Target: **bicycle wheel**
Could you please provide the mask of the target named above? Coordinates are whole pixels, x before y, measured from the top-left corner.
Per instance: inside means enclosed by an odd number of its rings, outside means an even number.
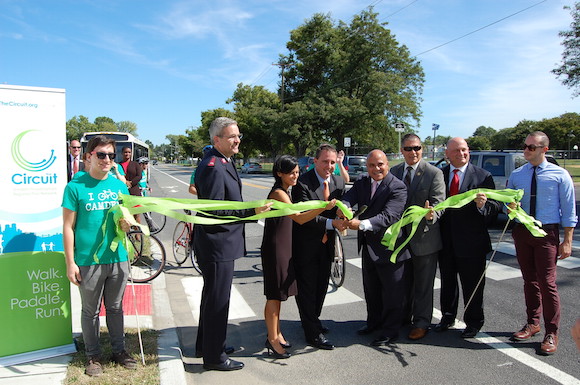
[[[189,234],[191,234],[190,244],[189,251],[189,255],[193,266],[196,271],[200,274],[202,274],[201,269],[197,260],[197,254],[196,256],[195,250],[193,246],[193,231]]]
[[[164,228],[166,221],[166,216],[155,212],[146,212],[148,213],[143,213],[143,215],[149,228],[151,234],[156,234],[160,232]]]
[[[139,231],[133,231],[128,234],[129,239],[136,249],[134,257],[131,264],[130,280],[138,283],[147,282],[155,278],[162,272],[166,262],[166,257],[165,250],[161,242],[154,236],[147,236]]]
[[[333,284],[337,288],[343,285],[345,277],[345,260],[344,256],[342,243],[341,238],[337,233],[335,239],[334,256],[333,260],[331,264],[331,275],[330,277]]]
[[[176,226],[173,233],[172,243],[173,253],[174,258],[178,265],[182,265],[186,260],[189,255],[191,247],[190,244],[190,231],[191,225],[181,220]]]

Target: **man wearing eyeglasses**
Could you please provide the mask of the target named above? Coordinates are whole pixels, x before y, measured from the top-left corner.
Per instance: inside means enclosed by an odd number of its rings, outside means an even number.
[[[548,234],[544,237],[534,237],[521,223],[516,223],[512,231],[518,261],[524,282],[524,294],[526,306],[527,321],[521,330],[512,335],[512,341],[527,341],[540,331],[540,315],[544,318],[545,336],[540,345],[540,354],[551,355],[557,351],[560,316],[560,303],[556,280],[556,265],[558,259],[564,259],[570,256],[574,228],[577,223],[574,186],[571,177],[566,170],[547,161],[546,156],[549,146],[549,138],[540,130],[527,135],[524,147],[524,156],[528,163],[517,169],[510,175],[507,187],[513,189],[524,189],[524,195],[520,203],[525,211],[540,221],[543,229]],[[564,241],[560,243],[559,230],[561,225],[564,229]],[[515,209],[515,202],[509,205]]]
[[[229,307],[235,260],[246,255],[244,223],[236,222],[235,223],[212,225],[194,225],[194,247],[203,276],[204,283],[201,300],[199,321],[196,344],[196,357],[203,357],[203,367],[207,370],[229,371],[243,369],[244,363],[229,358],[227,352],[234,351],[225,345],[227,330]],[[234,155],[238,153],[242,137],[236,121],[225,117],[219,117],[212,122],[209,129],[209,135],[213,147],[198,166],[194,180],[199,199],[242,201],[242,183],[235,167]],[[213,210],[212,214],[223,216],[247,217],[269,210],[271,203],[254,209],[228,210]]]
[[[412,340],[417,340],[426,336],[431,324],[433,308],[434,282],[437,267],[438,253],[442,246],[439,224],[440,211],[427,213],[427,218],[422,220],[409,244],[409,248],[412,257],[409,261],[410,266],[406,270],[408,275],[409,289],[407,293],[407,307],[405,316],[411,321],[412,325],[408,338]],[[406,134],[401,141],[401,149],[405,162],[398,164],[391,169],[392,174],[407,185],[407,198],[405,208],[414,205],[429,208],[435,206],[445,200],[445,186],[442,171],[422,159],[422,144],[420,138],[414,134]]]
[[[439,256],[439,264],[441,279],[441,291],[440,295],[442,318],[435,328],[435,332],[444,332],[454,325],[458,308],[459,298],[458,275],[461,281],[463,300],[466,307],[464,313],[465,328],[461,335],[462,338],[474,338],[484,324],[483,296],[485,279],[479,280],[484,276],[486,261],[486,254],[492,250],[487,225],[491,223],[496,216],[499,209],[498,201],[488,200],[485,193],[478,193],[472,202],[460,208],[445,210],[440,220],[440,225],[443,248]],[[489,172],[469,162],[470,157],[468,143],[462,138],[456,137],[447,142],[446,156],[451,163],[442,170],[446,186],[446,198],[478,188],[495,189],[493,178]]]
[[[85,166],[80,157],[81,147],[79,140],[71,140],[69,148],[69,154],[67,158],[67,181],[71,182],[70,181],[77,172],[85,169]]]
[[[107,326],[110,336],[113,354],[111,360],[128,369],[136,369],[136,362],[125,350],[124,330],[122,300],[128,276],[127,252],[121,244],[113,251],[110,247],[116,235],[113,217],[107,215],[109,209],[119,203],[119,193],[128,194],[127,186],[109,174],[115,158],[115,141],[99,134],[89,141],[86,150],[90,157],[88,164],[88,172],[75,178],[66,185],[63,197],[63,240],[68,280],[79,288],[82,306],[81,317],[81,326],[87,359],[85,373],[90,376],[99,376],[103,373],[101,351],[99,340],[99,310],[103,299],[107,315]],[[122,218],[119,224],[124,231],[129,231],[129,224]]]

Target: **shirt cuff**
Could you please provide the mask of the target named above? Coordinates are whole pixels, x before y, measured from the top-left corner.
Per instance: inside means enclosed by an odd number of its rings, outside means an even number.
[[[326,230],[333,230],[334,228],[332,224],[332,219],[327,219],[326,222]]]
[[[372,229],[372,225],[369,219],[365,219],[360,221],[360,227],[358,228],[362,227],[362,231],[371,231]]]

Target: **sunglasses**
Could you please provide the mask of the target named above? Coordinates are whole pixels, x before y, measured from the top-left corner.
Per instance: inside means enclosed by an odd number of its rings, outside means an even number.
[[[79,149],[82,147],[80,146],[69,146],[73,149]]]
[[[403,147],[403,150],[408,152],[413,151],[417,152],[421,150],[422,148],[422,146],[405,146],[407,147]]]
[[[100,152],[96,152],[98,159],[104,159],[108,156],[110,160],[114,160],[116,155],[115,153],[108,153]],[[92,152],[92,154],[95,154],[95,152]]]
[[[539,148],[543,148],[545,146],[538,146],[531,144],[533,145],[528,145],[524,144],[523,146],[523,150],[525,150],[527,149],[533,152],[534,151]]]

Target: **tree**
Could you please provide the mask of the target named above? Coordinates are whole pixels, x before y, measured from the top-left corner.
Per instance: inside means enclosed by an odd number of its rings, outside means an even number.
[[[479,126],[474,132],[472,136],[475,137],[479,136],[480,137],[491,138],[495,133],[496,135],[496,130],[491,127],[481,126]]]
[[[574,97],[580,96],[580,2],[576,2],[573,7],[565,6],[564,9],[569,9],[573,20],[570,26],[570,29],[559,33],[559,36],[563,38],[561,45],[565,46],[562,55],[562,64],[551,72],[561,79],[561,83],[571,89]]]
[[[480,136],[473,136],[471,137],[466,139],[466,143],[467,142],[470,149],[471,150],[490,150],[491,148],[491,142],[489,138],[488,137]]]
[[[135,136],[139,136],[137,134],[137,126],[134,122],[128,121],[120,121],[115,124],[117,128],[117,131],[130,133],[131,134]]]
[[[97,126],[98,130],[96,131],[113,131],[111,132],[117,131],[117,126],[113,119],[112,119],[108,117],[99,117],[95,118],[94,123]]]
[[[280,58],[285,78],[283,93],[286,110],[283,119],[292,123],[292,128],[287,132],[294,137],[294,142],[300,142],[297,156],[303,149],[316,146],[319,142],[304,143],[309,138],[316,140],[320,138],[341,145],[345,136],[351,137],[357,144],[382,148],[389,152],[398,150],[397,137],[392,127],[395,122],[418,121],[421,115],[420,106],[424,74],[420,63],[411,56],[407,47],[398,43],[384,23],[378,21],[378,15],[370,8],[355,16],[350,24],[339,22],[336,27],[328,15],[316,14],[303,25],[292,31],[290,40],[287,44],[289,54]],[[294,109],[291,105],[299,102],[303,103]],[[307,134],[306,129],[315,131]]]
[[[92,132],[99,131],[96,125],[90,122],[86,116],[80,115],[79,117],[75,116],[68,120],[66,124],[66,135],[67,141],[75,140],[79,140],[85,132]]]

